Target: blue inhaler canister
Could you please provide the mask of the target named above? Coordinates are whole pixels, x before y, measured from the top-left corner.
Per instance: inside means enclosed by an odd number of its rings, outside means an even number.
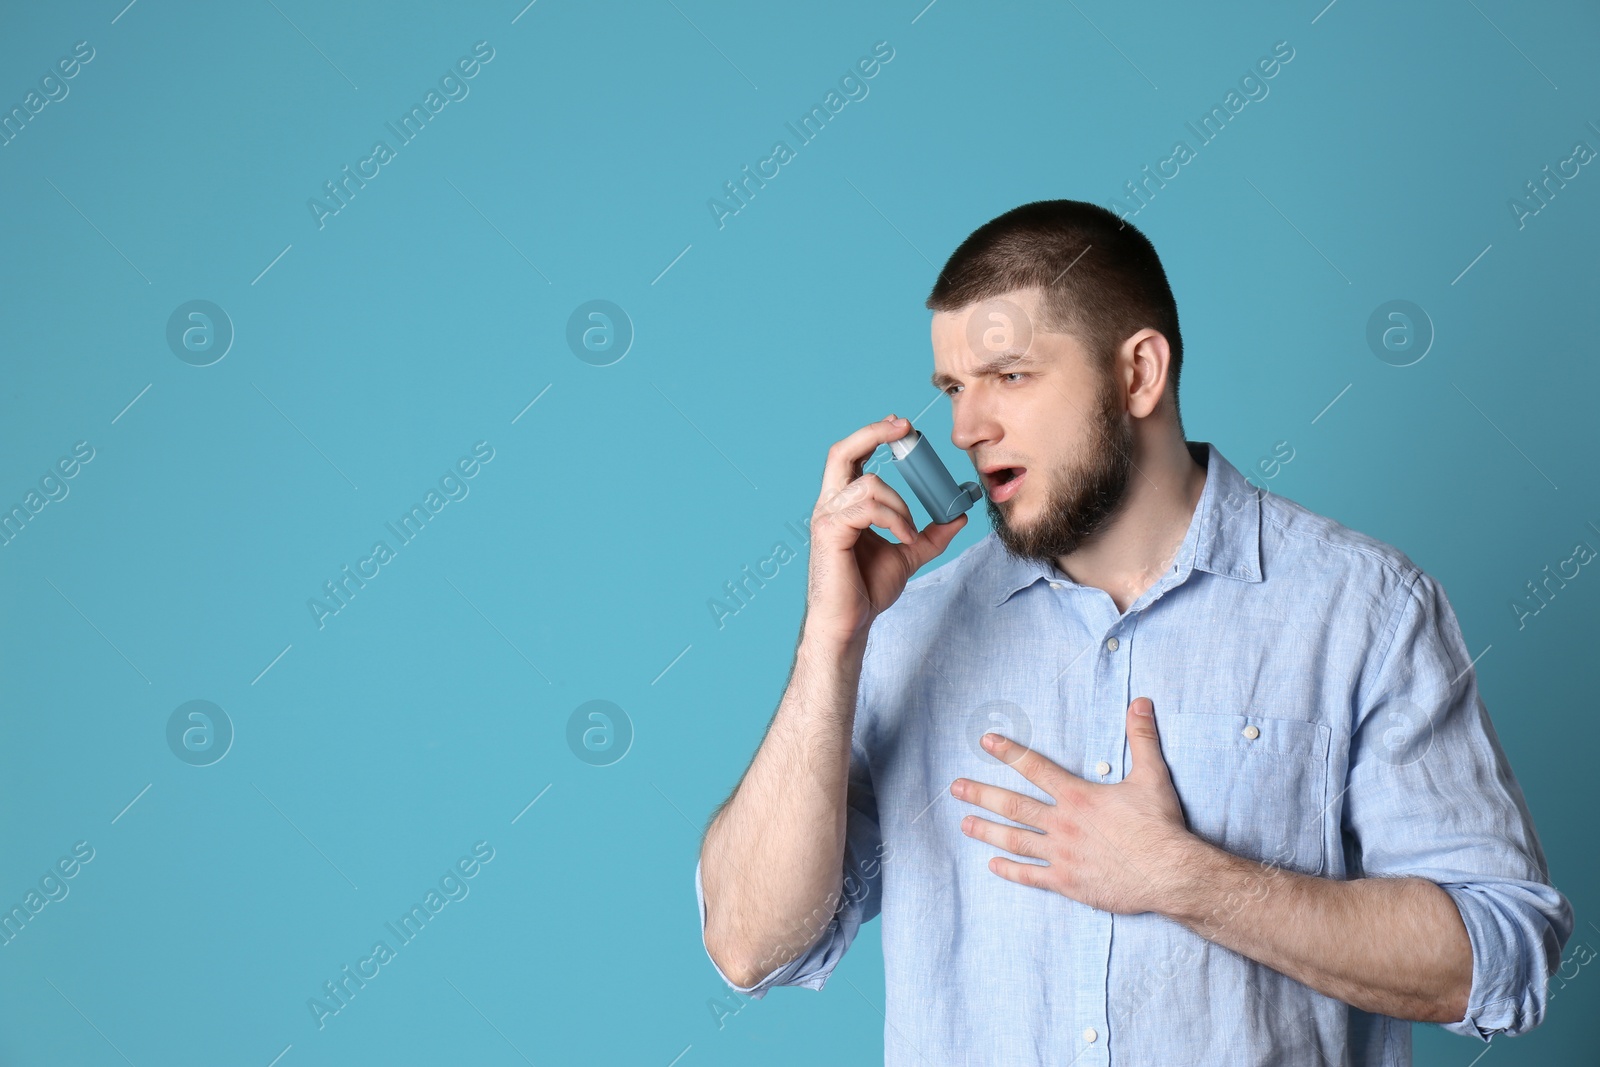
[[[918,430],[911,429],[903,437],[888,442],[896,466],[934,522],[940,524],[950,522],[965,512],[983,496],[983,489],[977,482],[969,481],[958,486],[932,446],[926,442]]]

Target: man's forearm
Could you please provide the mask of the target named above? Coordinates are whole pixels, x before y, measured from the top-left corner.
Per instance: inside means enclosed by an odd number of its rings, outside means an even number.
[[[724,971],[740,985],[748,985],[806,950],[827,926],[838,903],[843,874],[849,753],[864,641],[847,646],[802,636],[784,697],[753,760],[733,794],[715,816],[701,848],[701,876],[707,911],[706,944]]]
[[[1195,838],[1181,868],[1189,873],[1165,914],[1200,935],[1361,1010],[1415,1021],[1454,1022],[1465,1016],[1472,979],[1472,945],[1455,903],[1437,884],[1418,878],[1364,878],[1346,881],[1310,876],[1237,857]]]

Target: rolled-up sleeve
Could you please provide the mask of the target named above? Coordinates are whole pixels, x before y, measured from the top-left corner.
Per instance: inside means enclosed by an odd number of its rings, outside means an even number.
[[[705,949],[721,980],[738,992],[759,1000],[771,987],[789,984],[821,991],[862,926],[880,913],[883,847],[874,788],[866,752],[861,745],[867,686],[867,664],[871,664],[870,641],[857,701],[848,776],[846,830],[841,893],[825,926],[817,932],[823,916],[819,914],[796,931],[791,942],[773,949],[770,959],[793,950],[797,943],[816,936],[810,947],[791,961],[776,967],[751,986],[741,986],[730,979]],[[704,947],[707,911],[701,877],[701,863],[696,861],[695,884]]]
[[[1465,1017],[1442,1026],[1448,1031],[1485,1040],[1498,1033],[1516,1036],[1543,1022],[1549,979],[1573,930],[1573,912],[1567,899],[1550,884],[1547,863],[1522,791],[1506,760],[1477,687],[1474,669],[1453,610],[1439,582],[1418,571],[1400,588],[1381,665],[1360,697],[1351,750],[1343,828],[1359,875],[1417,876],[1437,883],[1455,901],[1472,945],[1472,983]]]

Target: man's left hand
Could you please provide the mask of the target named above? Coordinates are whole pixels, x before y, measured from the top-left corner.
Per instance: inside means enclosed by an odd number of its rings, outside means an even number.
[[[962,820],[963,833],[1012,853],[1045,861],[1048,866],[994,856],[988,865],[995,874],[1021,884],[1051,890],[1097,909],[1122,914],[1170,911],[1200,839],[1189,833],[1161,751],[1152,700],[1139,696],[1128,707],[1126,729],[1133,767],[1121,782],[1105,784],[1088,782],[1024,745],[992,733],[984,736],[985,748],[1054,799],[1053,805],[999,786],[958,779],[951,785],[951,794],[1025,826],[1009,826],[971,815]]]

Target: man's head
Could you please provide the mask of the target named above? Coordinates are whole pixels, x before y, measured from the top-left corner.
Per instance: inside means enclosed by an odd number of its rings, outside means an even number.
[[[1182,445],[1183,433],[1176,400],[1182,349],[1176,307],[1155,249],[1142,234],[1097,205],[1061,200],[1030,203],[993,219],[970,235],[951,256],[926,302],[933,314],[934,385],[951,397],[954,428],[951,441],[970,455],[984,479],[991,524],[1007,550],[1020,557],[1054,562],[1107,528],[1126,499],[1130,473],[1143,447]],[[1009,489],[998,467],[1023,469]]]

